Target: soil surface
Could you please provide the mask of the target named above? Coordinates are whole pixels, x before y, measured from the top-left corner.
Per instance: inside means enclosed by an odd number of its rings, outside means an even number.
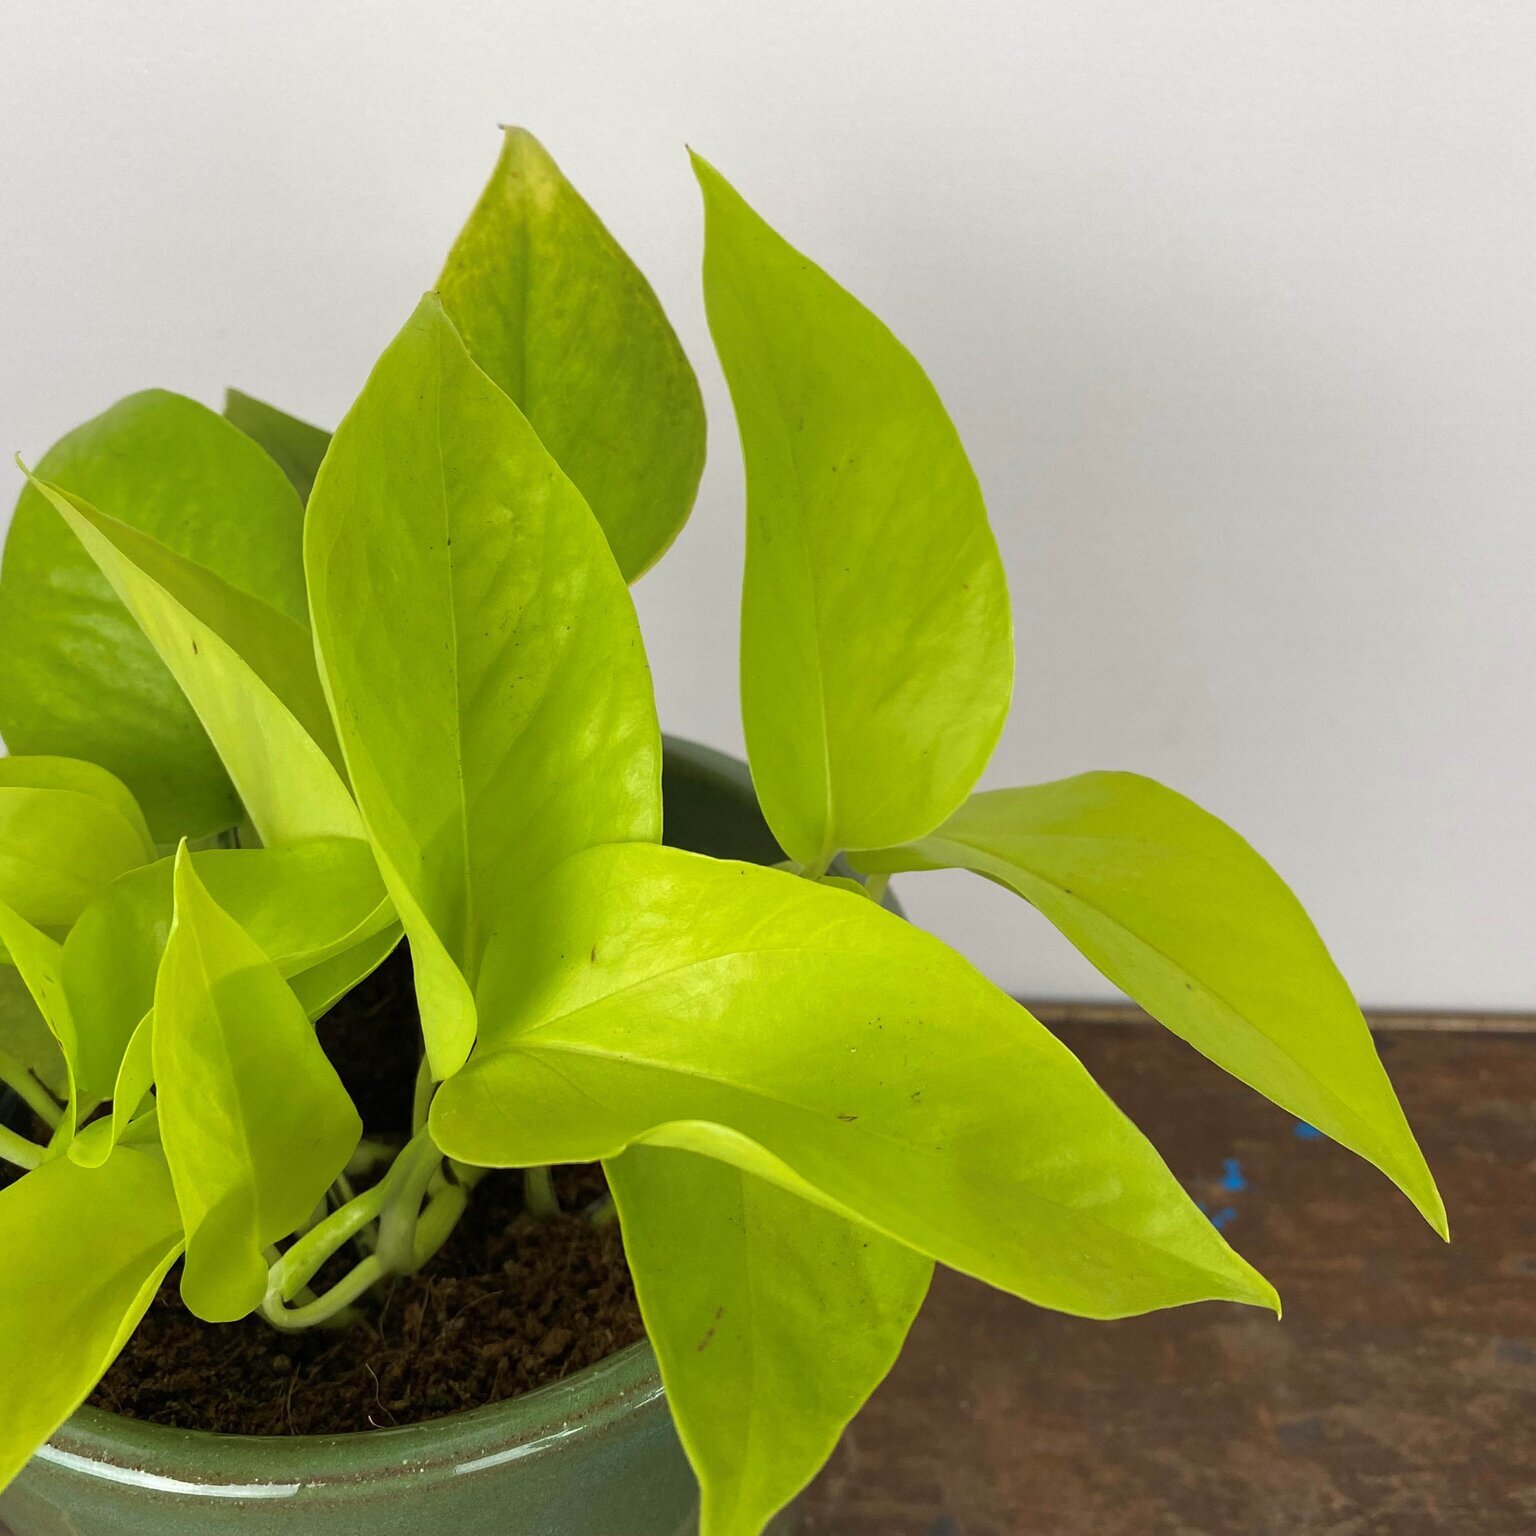
[[[559,1169],[555,1182],[564,1214],[545,1221],[523,1210],[521,1174],[492,1174],[479,1185],[450,1241],[419,1276],[397,1280],[361,1304],[359,1320],[346,1327],[278,1333],[258,1317],[235,1325],[211,1326],[192,1317],[181,1304],[174,1270],[124,1352],[90,1399],[93,1404],[131,1417],[177,1427],[256,1435],[341,1433],[411,1423],[497,1402],[560,1379],[641,1338],[642,1328],[616,1224],[596,1225],[581,1213],[605,1192],[598,1168]],[[404,947],[320,1023],[319,1036],[374,1135],[397,1134],[408,1127],[419,1034]]]

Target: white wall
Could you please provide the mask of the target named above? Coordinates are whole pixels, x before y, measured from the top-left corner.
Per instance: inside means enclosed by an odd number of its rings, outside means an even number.
[[[700,216],[682,144],[700,147],[785,231],[886,317],[929,367],[969,443],[1005,549],[1020,624],[1018,703],[990,781],[1029,781],[1095,766],[1135,767],[1176,784],[1237,824],[1293,881],[1366,1000],[1387,1005],[1536,1006],[1536,675],[1536,8],[1527,3],[1131,0],[1110,4],[634,0],[107,3],[7,0],[0,36],[0,447],[39,454],[59,432],[131,389],[157,383],[214,401],[228,381],[330,424],[434,271],[495,157],[498,120],[534,128],[653,278],[699,367],[712,411],[714,454],[695,519],[667,563],[637,589],[669,728],[736,747],[734,655],[741,507],[739,452],[696,291]],[[1021,905],[992,888],[934,876],[909,882],[910,906],[1014,988],[1040,995],[1103,995],[1102,985]]]

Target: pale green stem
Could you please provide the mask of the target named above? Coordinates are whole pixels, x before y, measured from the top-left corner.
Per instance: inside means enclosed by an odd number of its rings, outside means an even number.
[[[269,1290],[274,1290],[282,1301],[292,1300],[329,1258],[379,1216],[388,1197],[388,1180],[362,1193],[354,1201],[334,1212],[292,1245],[273,1265]]]
[[[372,1255],[359,1263],[337,1284],[318,1298],[298,1307],[287,1307],[270,1284],[262,1307],[263,1315],[271,1325],[285,1331],[295,1331],[327,1323],[339,1323],[347,1320],[345,1315],[352,1304],[388,1274],[377,1255]]]
[[[414,1274],[442,1248],[466,1208],[470,1190],[487,1171],[447,1162],[423,1130],[402,1150],[380,1183],[352,1198],[297,1239],[285,1253],[269,1252],[269,1281],[261,1312],[273,1326],[286,1331],[349,1321],[351,1305],[371,1287],[393,1275]],[[347,1241],[365,1241],[377,1221],[376,1248],[324,1294],[315,1298],[306,1288],[310,1280]]]
[[[420,1132],[397,1160],[389,1179],[392,1187],[381,1215],[377,1253],[389,1273],[410,1273],[414,1258],[417,1226],[428,1187],[441,1165],[441,1155],[426,1133]]]
[[[37,1168],[44,1159],[44,1149],[7,1127],[0,1126],[0,1158],[27,1171]]]
[[[435,1086],[432,1077],[428,1060],[424,1055],[418,1069],[413,1102],[412,1130],[414,1135],[418,1135],[426,1125]]]
[[[6,1052],[0,1050],[0,1082],[14,1090],[39,1119],[51,1130],[59,1125],[62,1115],[60,1107],[34,1076],[18,1059]]]
[[[467,1189],[472,1190],[493,1170],[492,1168],[466,1164],[452,1159],[446,1159],[445,1164],[452,1172],[454,1179]]]
[[[527,1168],[524,1173],[525,1203],[530,1213],[539,1218],[550,1218],[560,1213],[560,1206],[554,1186],[551,1170],[547,1165]]]
[[[601,1227],[612,1223],[617,1217],[616,1205],[611,1194],[605,1194],[588,1207],[586,1214],[592,1225]]]
[[[353,1179],[362,1178],[379,1168],[391,1164],[402,1149],[399,1143],[370,1138],[363,1138],[344,1171],[346,1176]]]
[[[868,877],[864,887],[865,894],[872,900],[878,904],[883,903],[890,881],[890,874],[873,874]]]
[[[428,1202],[421,1212],[416,1228],[410,1274],[419,1271],[434,1257],[448,1239],[467,1206],[469,1196],[467,1190],[460,1186],[450,1185]]]

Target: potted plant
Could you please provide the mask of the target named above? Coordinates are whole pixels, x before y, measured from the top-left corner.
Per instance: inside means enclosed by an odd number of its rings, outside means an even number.
[[[1124,772],[976,793],[1009,703],[1014,646],[1003,570],[962,444],[921,368],[884,326],[696,160],[706,213],[705,304],[740,426],[748,486],[740,680],[751,777],[697,749],[664,749],[628,585],[664,552],[690,511],[705,452],[699,388],[651,289],[535,140],[515,130],[439,281],[385,352],[333,437],[237,393],[222,418],[174,394],[135,395],[67,436],[26,476],[0,586],[0,935],[7,956],[0,1072],[10,1091],[0,1209],[0,1513],[17,1534],[271,1530],[297,1512],[310,1530],[671,1534],[698,1517],[705,1536],[755,1536],[795,1499],[898,1353],[936,1261],[1086,1319],[1210,1300],[1279,1305],[1074,1058],[1018,1004],[883,902],[893,872],[967,868],[1020,894],[1147,1011],[1215,1062],[1380,1167],[1444,1234],[1444,1210],[1352,997],[1294,896],[1237,834],[1171,790]],[[252,1358],[272,1370],[317,1339],[326,1360],[447,1252],[493,1187],[533,1234],[556,1220],[612,1243],[615,1215],[648,1340],[521,1397],[497,1377],[477,1409],[436,1418],[403,1397],[341,1433],[248,1436],[142,1422],[130,1357],[124,1415],[83,1407],[146,1314],[195,1342],[219,1403]],[[383,1124],[348,1086],[404,1040],[400,1122]],[[322,1044],[328,1020],[382,986],[383,1001],[341,1047]],[[571,1166],[602,1166],[573,1207]]]

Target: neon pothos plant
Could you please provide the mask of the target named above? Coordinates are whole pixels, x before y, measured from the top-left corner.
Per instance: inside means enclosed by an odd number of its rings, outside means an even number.
[[[775,232],[703,161],[706,309],[738,419],[748,478],[741,693],[753,779],[786,866],[752,867],[662,847],[661,736],[628,582],[661,556],[688,514],[704,460],[704,418],[694,377],[650,288],[533,138],[516,131],[448,261],[332,437],[235,392],[222,417],[171,393],[136,394],[68,435],[27,475],[0,585],[0,857],[4,1077],[27,1111],[0,1133],[0,1155],[26,1172],[0,1195],[0,1483],[90,1392],[178,1258],[186,1306],[213,1323],[260,1313],[278,1330],[327,1325],[376,1285],[430,1263],[488,1167],[526,1168],[531,1202],[547,1202],[549,1164],[602,1161],[680,1436],[701,1478],[708,1536],[752,1536],[811,1477],[898,1352],[938,1261],[1046,1307],[1106,1319],[1210,1298],[1277,1307],[1274,1289],[1227,1244],[1068,1050],[956,954],[880,905],[892,872],[963,867],[1017,892],[1128,994],[1207,1057],[1377,1165],[1444,1234],[1442,1204],[1349,992],[1294,896],[1237,834],[1168,788],[1118,771],[976,794],[1008,709],[1014,644],[1002,566],[962,443],[919,364],[872,314]],[[410,948],[423,1032],[414,1135],[401,1147],[369,1141],[310,1024],[383,959],[403,935]],[[325,1261],[347,1250],[356,1265],[329,1291],[310,1288]]]

